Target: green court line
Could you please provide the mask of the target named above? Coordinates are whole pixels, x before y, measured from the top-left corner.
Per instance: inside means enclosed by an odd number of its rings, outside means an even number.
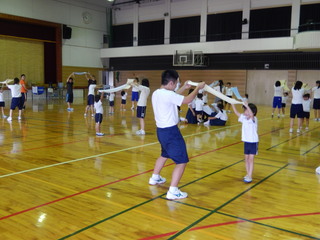
[[[160,198],[165,195],[167,194],[165,193],[163,194],[136,205],[117,213],[111,216],[106,218],[87,226],[84,228],[80,229],[77,231],[61,238],[59,238],[59,240],[63,240],[73,236],[84,231],[89,229],[101,223],[105,222],[118,216],[122,214],[130,211],[136,208],[148,203],[152,201]],[[243,161],[243,160],[237,162],[227,166],[223,168],[213,172],[205,176],[200,178],[199,180],[212,175],[221,171],[225,169],[233,166]],[[198,181],[198,179],[196,180],[182,186],[186,186],[197,181]]]
[[[252,223],[260,225],[266,227],[271,228],[282,231],[294,234],[295,235],[306,237],[312,239],[317,239],[319,240],[319,238],[308,235],[301,233],[293,231],[286,229],[285,229],[270,225],[255,221],[248,219],[243,218],[236,216],[224,213],[218,211],[216,213],[230,217],[238,219]]]
[[[190,229],[194,226],[201,222],[219,210],[232,202],[237,199],[244,194],[262,183],[272,176],[276,174],[288,166],[290,164],[287,164],[285,165],[266,177],[255,184],[239,194],[234,197],[228,201],[216,208],[207,214],[191,224],[183,229],[179,231],[171,237],[167,239],[169,240],[174,239]]]

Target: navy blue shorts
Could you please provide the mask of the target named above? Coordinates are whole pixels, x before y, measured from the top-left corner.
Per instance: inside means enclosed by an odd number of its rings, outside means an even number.
[[[282,108],[285,108],[286,107],[286,103],[282,103]]]
[[[292,104],[290,110],[290,118],[295,118],[297,116],[299,118],[303,118],[303,108],[302,104]]]
[[[131,102],[132,101],[138,101],[139,99],[139,92],[132,92]]]
[[[11,105],[10,109],[12,110],[16,110],[15,109],[17,106],[19,110],[22,110],[23,106],[22,97],[18,97],[20,98],[12,98]]]
[[[21,93],[22,100],[23,104],[26,100],[27,98],[27,93]]]
[[[203,111],[195,111],[196,115],[203,115]]]
[[[96,113],[95,116],[95,121],[96,123],[100,123],[100,125],[103,119],[103,115],[100,113]]]
[[[5,102],[3,101],[4,102],[0,102],[0,107],[5,107]]]
[[[313,102],[313,109],[320,109],[320,99],[316,98],[315,98]]]
[[[66,97],[66,102],[73,103],[73,94],[68,94],[67,92]]]
[[[258,151],[258,142],[254,143],[248,142],[244,142],[244,154],[247,155],[257,155]]]
[[[157,128],[157,136],[159,141],[161,145],[161,156],[165,158],[171,158],[176,164],[180,164],[189,162],[186,146],[185,142],[178,127],[176,126],[172,126],[174,127],[162,128]]]
[[[310,112],[305,112],[304,110],[303,114],[303,118],[309,119],[310,117]]]
[[[278,97],[274,96],[273,101],[273,108],[281,108],[282,106],[282,97]]]
[[[87,101],[87,105],[94,105],[94,95],[90,94],[91,95],[88,95]]]
[[[126,100],[124,99],[122,99],[121,102],[121,104],[126,104]]]
[[[114,101],[109,101],[109,106],[112,107],[114,106]]]
[[[146,112],[146,106],[138,106],[137,109],[137,118],[145,118]]]

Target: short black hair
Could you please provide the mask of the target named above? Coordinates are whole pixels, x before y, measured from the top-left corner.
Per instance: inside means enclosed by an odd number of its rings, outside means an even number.
[[[15,77],[14,80],[14,84],[19,84],[19,80],[20,82],[19,78]]]
[[[297,81],[294,86],[294,90],[298,90],[302,88],[303,83],[301,81]]]
[[[218,103],[217,106],[217,107],[220,109],[221,113],[224,108],[223,104],[222,103]]]
[[[101,97],[101,96],[97,94],[96,96],[95,94],[95,102],[99,102],[99,101]]]
[[[142,78],[141,84],[142,86],[149,87],[149,80],[145,78],[143,80]]]
[[[281,86],[281,82],[280,81],[276,81],[275,84],[276,88],[277,87]]]
[[[197,98],[202,99],[203,95],[202,93],[198,93],[197,96]]]
[[[257,112],[257,106],[255,104],[251,103],[248,104],[248,105],[254,116],[256,116]],[[243,104],[243,108],[246,109],[246,108]]]
[[[310,94],[308,93],[304,94],[303,97],[305,97],[310,98]]]
[[[121,92],[121,96],[124,96],[125,95],[125,91],[123,89]]]
[[[172,81],[173,83],[177,82],[178,78],[179,78],[179,74],[174,70],[165,70],[162,74],[161,79],[162,77],[161,84],[162,85],[166,85],[170,82]]]

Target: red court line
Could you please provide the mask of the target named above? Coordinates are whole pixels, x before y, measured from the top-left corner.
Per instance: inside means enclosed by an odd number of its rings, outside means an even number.
[[[316,212],[312,213],[304,213],[300,214],[282,215],[275,216],[256,218],[250,219],[250,221],[257,221],[273,219],[286,218],[296,217],[314,215],[319,215],[320,213],[320,212]],[[238,220],[236,221],[232,221],[228,222],[220,223],[204,226],[191,228],[191,229],[187,231],[194,231],[198,230],[205,229],[222,226],[240,223],[243,222],[248,222],[245,220]],[[173,231],[175,232],[171,232],[158,235],[152,236],[146,238],[138,239],[141,240],[149,240],[158,239],[158,238],[171,236],[177,233],[179,231]]]

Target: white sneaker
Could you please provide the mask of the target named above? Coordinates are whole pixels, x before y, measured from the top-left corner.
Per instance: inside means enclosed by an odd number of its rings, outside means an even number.
[[[96,133],[97,136],[104,136],[106,134],[102,133]]]
[[[251,183],[252,182],[252,178],[251,178],[247,176],[245,176],[243,180],[245,183]]]
[[[86,115],[88,114],[84,113],[84,117],[88,116]]]
[[[145,131],[141,129],[142,130],[139,130],[135,133],[138,135],[145,135]]]
[[[23,119],[19,116],[18,119],[19,120]]]
[[[2,118],[4,118],[4,119],[8,117],[5,115],[3,115]]]
[[[300,133],[300,129],[298,127],[297,132],[298,133]]]
[[[187,198],[188,196],[189,195],[185,192],[180,192],[182,191],[178,190],[174,193],[173,193],[169,191],[167,193],[166,198],[171,200],[180,199]]]
[[[293,128],[290,128],[289,131],[289,133],[293,133]]]
[[[157,180],[153,179],[152,176],[149,180],[149,184],[151,185],[154,185],[161,184],[166,182],[166,178],[164,178],[160,176],[159,175],[159,179]]]
[[[92,114],[91,117],[94,117],[96,115]]]
[[[306,126],[305,130],[309,130],[308,126],[307,128]]]
[[[12,121],[12,117],[8,117],[7,120],[8,121]]]

